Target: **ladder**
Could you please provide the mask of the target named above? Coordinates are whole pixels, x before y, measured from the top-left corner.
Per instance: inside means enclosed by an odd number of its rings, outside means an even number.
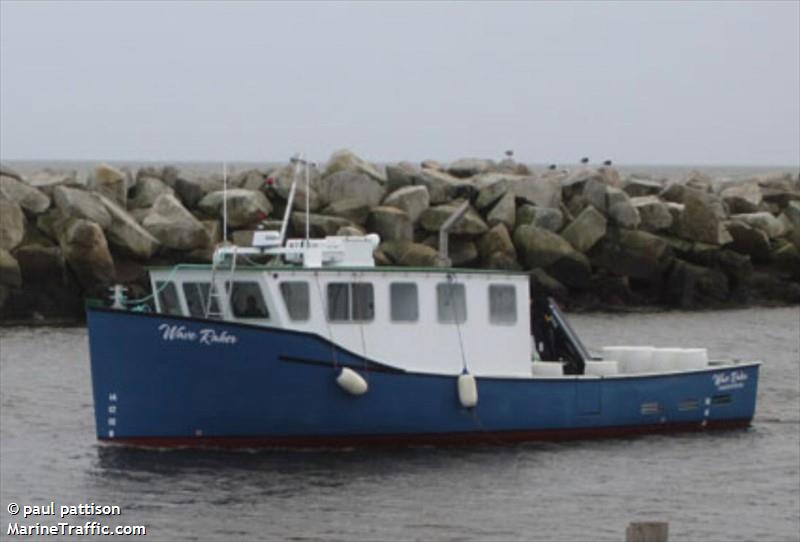
[[[223,290],[222,294],[217,287],[216,278],[219,267],[224,261],[218,261],[215,259],[212,263],[212,268],[208,294],[205,306],[205,319],[223,319],[223,301],[227,301],[230,295],[231,285],[236,268],[236,247],[234,247],[231,257],[230,269],[227,280],[223,281]]]

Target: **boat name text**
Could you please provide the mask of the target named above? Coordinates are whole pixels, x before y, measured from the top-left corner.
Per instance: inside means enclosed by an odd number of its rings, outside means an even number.
[[[731,372],[717,373],[713,374],[712,377],[716,388],[721,391],[737,389],[743,388],[748,378],[747,374],[741,370],[729,371]]]
[[[164,341],[172,341],[177,340],[181,341],[196,342],[206,345],[219,344],[236,344],[238,341],[237,337],[225,331],[219,331],[209,328],[205,328],[197,330],[190,329],[185,326],[161,324],[157,327]]]

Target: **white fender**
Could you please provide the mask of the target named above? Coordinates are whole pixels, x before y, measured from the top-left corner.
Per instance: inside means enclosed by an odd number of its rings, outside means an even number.
[[[357,396],[365,394],[368,390],[368,384],[365,379],[356,372],[351,369],[344,367],[336,378],[337,384],[344,390],[353,395]]]
[[[475,377],[470,374],[461,374],[458,378],[457,384],[459,400],[462,406],[466,408],[472,408],[476,406],[478,401],[478,396],[477,383]]]

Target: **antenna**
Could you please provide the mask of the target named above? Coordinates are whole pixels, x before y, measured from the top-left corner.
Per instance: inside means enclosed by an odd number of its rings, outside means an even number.
[[[286,237],[286,232],[290,217],[295,195],[297,182],[297,176],[300,170],[299,169],[303,161],[302,154],[297,154],[290,159],[290,162],[293,166],[293,171],[292,182],[282,223],[280,233],[280,244],[283,245]]]
[[[310,202],[309,181],[309,169],[310,165],[306,160],[305,165],[305,190],[306,194],[305,211],[306,212],[305,229],[306,244],[307,246],[310,238],[310,213],[309,206]]]
[[[227,165],[226,161],[223,161],[223,244],[227,244],[227,182]]]

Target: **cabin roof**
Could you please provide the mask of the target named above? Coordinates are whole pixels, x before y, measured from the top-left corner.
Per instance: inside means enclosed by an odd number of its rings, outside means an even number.
[[[462,268],[416,267],[385,266],[371,267],[324,267],[310,268],[301,266],[273,265],[238,265],[236,271],[278,271],[307,272],[329,272],[333,273],[358,271],[359,272],[417,273],[466,274],[508,276],[526,276],[530,274],[524,271],[502,270],[493,270]],[[178,264],[174,266],[148,266],[147,271],[170,271],[174,269],[183,270],[212,270],[212,264]]]

